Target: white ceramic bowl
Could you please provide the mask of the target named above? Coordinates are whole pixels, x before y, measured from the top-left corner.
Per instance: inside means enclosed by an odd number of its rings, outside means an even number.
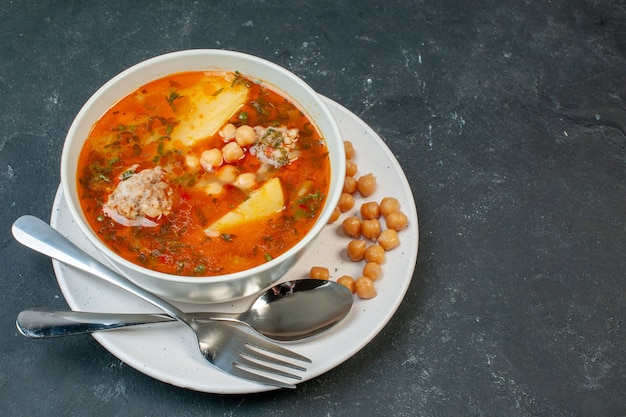
[[[223,302],[247,296],[268,287],[281,278],[296,261],[304,249],[319,233],[326,224],[339,200],[345,175],[345,155],[340,130],[330,111],[317,93],[299,78],[282,67],[260,58],[237,52],[221,50],[187,50],[162,55],[142,62],[120,73],[95,92],[78,113],[69,130],[64,145],[61,163],[61,174],[62,188],[70,211],[80,229],[94,246],[124,275],[143,288],[167,299],[192,303]],[[101,241],[88,224],[80,206],[76,184],[78,156],[85,140],[96,121],[115,103],[141,86],[153,80],[178,72],[203,70],[237,71],[253,79],[257,79],[278,89],[300,106],[318,128],[326,142],[330,156],[331,180],[325,205],[317,221],[307,235],[291,249],[267,263],[245,271],[220,276],[204,277],[189,277],[166,274],[147,269],[122,258],[112,251]]]

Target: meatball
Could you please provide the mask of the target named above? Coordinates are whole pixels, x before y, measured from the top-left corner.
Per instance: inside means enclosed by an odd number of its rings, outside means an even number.
[[[155,219],[170,214],[172,207],[172,191],[169,185],[163,180],[164,174],[163,169],[159,166],[152,169],[145,169],[139,172],[134,172],[136,165],[127,171],[127,178],[123,179],[109,196],[103,207],[104,214],[121,224],[125,226],[140,226],[153,227],[158,224],[149,218]]]

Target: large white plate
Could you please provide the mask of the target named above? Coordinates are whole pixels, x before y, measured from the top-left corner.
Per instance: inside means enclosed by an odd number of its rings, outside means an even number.
[[[397,197],[409,221],[408,228],[400,232],[401,245],[389,252],[383,265],[383,277],[376,281],[377,297],[369,300],[361,300],[355,297],[355,303],[350,313],[341,323],[319,336],[306,340],[287,343],[289,348],[309,357],[312,361],[303,377],[303,381],[310,380],[334,368],[355,354],[377,335],[395,313],[409,286],[415,266],[418,248],[418,223],[416,207],[407,179],[394,156],[376,133],[353,113],[329,99],[325,99],[338,121],[344,140],[351,140],[356,150],[355,161],[360,169],[357,176],[372,172],[377,178],[378,188],[376,193],[366,199],[359,197],[353,210],[343,214],[339,221],[327,226],[289,273],[285,280],[306,277],[310,268],[317,265],[329,267],[332,280],[344,275],[360,276],[363,262],[355,263],[348,260],[344,249],[348,241],[341,231],[341,220],[347,216],[356,214],[363,201],[379,201],[386,196]],[[267,391],[275,388],[252,383],[226,374],[213,367],[201,356],[192,332],[180,324],[173,322],[93,334],[97,341],[120,360],[143,373],[166,383],[203,392],[240,394]],[[54,267],[59,285],[70,307],[75,310],[103,312],[155,312],[155,307],[101,280],[54,261]],[[97,258],[103,260],[74,223],[59,187],[51,215],[51,225],[76,244]],[[206,307],[211,309],[242,310],[242,301]],[[198,310],[198,306],[180,305],[185,310]]]

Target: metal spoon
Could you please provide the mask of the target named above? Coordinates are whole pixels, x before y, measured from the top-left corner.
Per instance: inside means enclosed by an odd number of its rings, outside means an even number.
[[[343,286],[331,281],[312,279],[302,279],[277,285],[258,295],[248,310],[241,313],[206,312],[186,313],[196,320],[227,320],[243,322],[262,334],[276,340],[291,341],[314,336],[335,325],[347,315],[352,305],[353,294]],[[40,309],[30,309],[21,312],[18,316],[16,322],[18,329],[23,335],[33,338],[45,338],[88,333],[144,324],[175,321],[172,317],[162,314],[133,314],[97,313],[78,311],[60,311]]]

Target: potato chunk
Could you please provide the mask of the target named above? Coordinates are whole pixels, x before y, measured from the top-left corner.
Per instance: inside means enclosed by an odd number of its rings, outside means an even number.
[[[272,178],[259,188],[251,192],[250,196],[237,207],[227,213],[207,228],[204,232],[209,236],[214,237],[229,230],[234,227],[269,217],[283,210],[284,206],[284,197],[281,183],[278,178]]]
[[[180,140],[185,146],[192,146],[198,141],[210,137],[216,133],[219,129],[247,100],[248,88],[244,85],[236,83],[232,84],[222,77],[209,77],[212,79],[203,85],[181,90],[179,94],[189,99],[190,108],[182,114],[180,120],[171,133],[171,138]]]

